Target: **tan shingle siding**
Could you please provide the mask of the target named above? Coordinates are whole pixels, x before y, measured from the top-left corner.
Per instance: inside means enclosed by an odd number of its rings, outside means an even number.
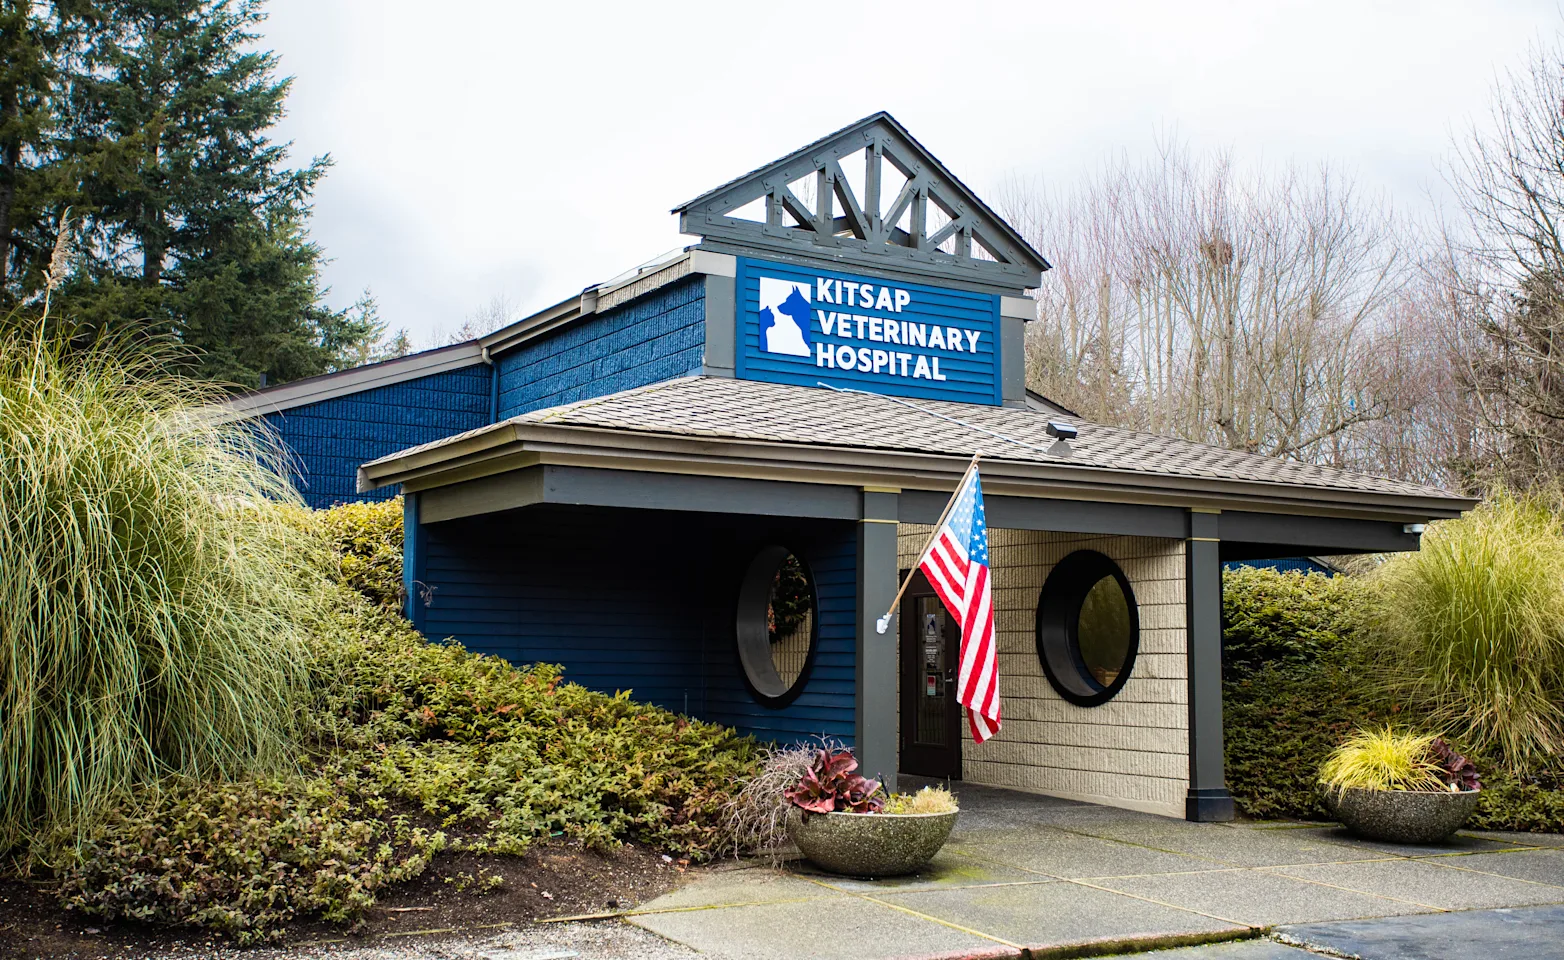
[[[969,781],[1127,806],[1181,817],[1187,784],[1188,758],[1184,557],[1184,541],[1149,537],[1090,536],[994,528],[990,533],[1001,690],[1005,721],[998,736],[978,747],[964,731],[962,775]],[[1137,600],[1141,629],[1139,653],[1129,681],[1113,700],[1098,707],[1080,708],[1061,699],[1047,681],[1036,654],[1036,601],[1049,572],[1063,557],[1078,549],[1094,549],[1114,559],[1124,570]],[[900,566],[910,567],[930,530],[927,525],[900,525]]]

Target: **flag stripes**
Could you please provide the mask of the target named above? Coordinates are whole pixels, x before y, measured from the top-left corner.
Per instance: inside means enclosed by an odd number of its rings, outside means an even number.
[[[969,725],[975,741],[980,744],[997,732],[1001,723],[991,583],[986,528],[979,473],[975,464],[954,496],[953,504],[919,566],[943,603],[957,621],[962,632],[961,657],[956,692],[958,701],[967,709]]]

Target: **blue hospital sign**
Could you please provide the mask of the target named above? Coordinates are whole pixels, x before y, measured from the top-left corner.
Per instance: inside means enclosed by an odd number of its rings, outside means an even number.
[[[999,296],[836,272],[740,257],[737,274],[737,375],[747,379],[806,386],[822,383],[896,395],[998,405],[1001,401],[999,350]]]

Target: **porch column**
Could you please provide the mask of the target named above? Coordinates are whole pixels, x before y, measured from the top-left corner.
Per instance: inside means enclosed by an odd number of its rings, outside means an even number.
[[[1187,683],[1189,719],[1189,786],[1186,799],[1186,820],[1201,822],[1231,821],[1234,817],[1233,801],[1225,785],[1221,661],[1222,571],[1218,530],[1220,517],[1215,513],[1190,510],[1186,548]]]
[[[422,629],[424,607],[419,592],[423,574],[424,538],[420,523],[420,493],[404,493],[404,507],[403,532],[404,537],[403,586],[405,597],[405,616],[416,629]]]
[[[856,750],[864,776],[883,778],[886,790],[895,792],[898,760],[897,745],[897,642],[899,624],[895,624],[883,635],[876,632],[876,621],[892,603],[898,586],[898,489],[865,487],[862,493],[862,510],[857,533],[857,592],[858,640],[856,647]]]

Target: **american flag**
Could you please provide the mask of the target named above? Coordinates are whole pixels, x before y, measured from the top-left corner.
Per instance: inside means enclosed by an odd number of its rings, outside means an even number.
[[[979,473],[975,464],[955,496],[952,508],[919,566],[960,626],[962,634],[960,667],[957,686],[957,699],[967,710],[969,723],[975,742],[982,743],[1000,729],[1000,702],[987,534]]]

